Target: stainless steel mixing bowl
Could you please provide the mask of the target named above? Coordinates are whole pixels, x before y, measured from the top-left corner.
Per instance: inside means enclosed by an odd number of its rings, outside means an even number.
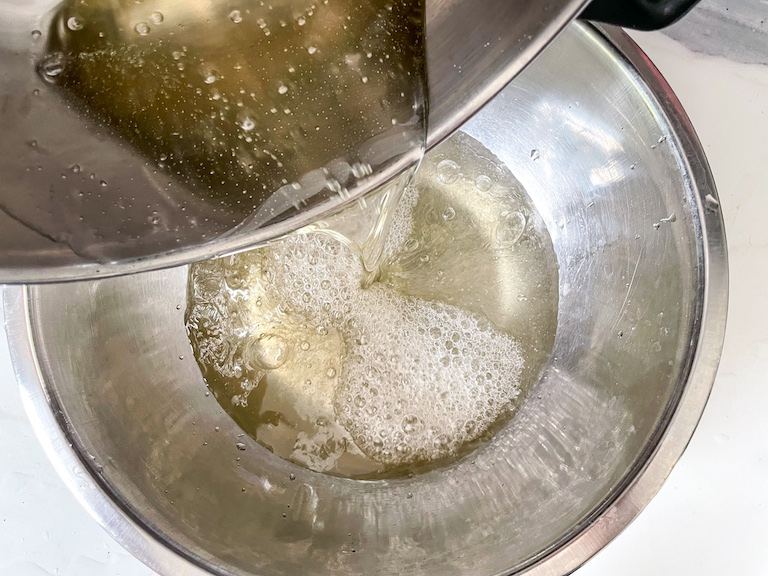
[[[727,278],[725,236],[716,192],[698,140],[674,95],[640,50],[621,32],[574,24],[521,76],[463,128],[505,162],[527,190],[549,230],[560,267],[558,324],[553,353],[522,410],[489,444],[449,468],[398,480],[355,481],[314,473],[281,460],[244,435],[206,389],[190,351],[183,321],[187,269],[183,268],[86,283],[6,288],[5,303],[11,348],[26,407],[53,462],[80,500],[117,540],[162,575],[175,576],[212,574],[280,576],[369,574],[490,576],[499,574],[562,575],[572,572],[625,527],[654,495],[684,449],[705,406],[720,355],[726,314]]]

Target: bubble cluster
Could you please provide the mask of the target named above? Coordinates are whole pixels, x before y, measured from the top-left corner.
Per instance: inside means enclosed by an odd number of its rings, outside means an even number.
[[[335,383],[332,399],[335,418],[367,456],[388,467],[454,456],[464,444],[477,438],[497,420],[520,394],[518,380],[523,363],[517,344],[509,334],[497,330],[484,318],[450,304],[407,296],[383,282],[364,289],[360,287],[361,267],[359,256],[335,238],[318,232],[293,236],[259,250],[225,259],[215,278],[199,269],[194,284],[199,297],[216,300],[218,290],[233,290],[244,296],[237,306],[220,314],[215,346],[205,349],[208,361],[219,362],[219,368],[232,373],[232,366],[220,364],[222,358],[237,360],[231,348],[243,349],[244,360],[259,369],[277,368],[291,349],[300,363],[300,356],[316,353],[308,340],[322,344],[324,338],[340,336],[344,346],[338,368],[325,368],[321,374]],[[264,334],[243,346],[226,346],[238,337],[229,318],[245,317],[262,326],[282,315],[285,325],[304,326],[291,343],[290,336]],[[418,194],[409,192],[394,216],[388,251],[411,250],[410,216]],[[208,328],[216,319],[199,317]]]

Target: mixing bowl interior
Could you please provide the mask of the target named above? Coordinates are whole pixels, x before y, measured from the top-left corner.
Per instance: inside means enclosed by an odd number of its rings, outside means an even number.
[[[26,288],[25,306],[32,347],[49,402],[83,462],[129,520],[187,560],[176,574],[299,575],[387,574],[484,576],[521,572],[568,543],[603,512],[638,474],[659,443],[685,389],[701,329],[704,298],[704,242],[699,192],[691,178],[682,141],[644,80],[601,33],[585,25],[573,25],[510,86],[462,129],[505,163],[526,190],[549,231],[559,266],[559,310],[553,350],[530,397],[515,418],[487,445],[448,468],[398,480],[356,481],[311,472],[278,458],[247,437],[207,392],[184,330],[187,268],[89,282]]]

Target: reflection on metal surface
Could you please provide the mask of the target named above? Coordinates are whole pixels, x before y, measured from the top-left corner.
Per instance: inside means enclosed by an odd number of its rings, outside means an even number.
[[[726,250],[721,211],[708,208],[717,196],[703,153],[681,108],[659,75],[626,36],[612,30],[607,38],[587,26],[572,26],[538,61],[464,128],[508,166],[525,188],[549,230],[560,267],[560,300],[554,350],[525,406],[488,446],[447,469],[400,480],[364,482],[329,477],[291,465],[252,442],[206,392],[199,370],[189,355],[183,320],[186,268],[86,283],[6,289],[5,301],[11,347],[27,408],[59,472],[107,529],[137,556],[163,575],[429,574],[561,576],[572,572],[624,528],[658,490],[691,436],[709,394],[721,350],[727,299]],[[551,115],[541,116],[542,102],[562,110],[579,101],[580,113],[595,119],[625,151],[609,153]],[[597,186],[590,182],[593,168],[617,161],[626,177]],[[79,489],[72,466],[86,467],[100,487]]]

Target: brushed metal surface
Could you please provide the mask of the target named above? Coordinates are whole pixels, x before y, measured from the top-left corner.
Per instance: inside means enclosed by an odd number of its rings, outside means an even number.
[[[573,24],[539,59],[463,128],[506,163],[527,191],[550,232],[560,268],[560,300],[554,350],[532,394],[514,420],[485,447],[451,467],[402,480],[352,481],[314,473],[281,460],[244,435],[206,390],[188,345],[183,320],[187,270],[183,268],[91,282],[6,288],[4,297],[11,349],[26,408],[56,468],[93,515],[127,548],[162,575],[430,574],[563,576],[578,567],[626,526],[652,498],[686,446],[706,403],[721,351],[727,300],[726,244],[717,194],[700,145],[681,107],[654,67],[622,32]]]
[[[145,158],[120,138],[112,137],[47,89],[36,70],[36,63],[43,57],[50,26],[66,27],[66,15],[57,14],[58,0],[35,0],[26,3],[0,2],[0,151],[6,162],[0,162],[0,282],[42,282],[110,276],[172,266],[234,251],[283,235],[338,210],[341,205],[378,186],[417,161],[420,151],[410,143],[409,152],[385,165],[350,189],[349,199],[337,194],[285,220],[255,226],[236,227],[230,213],[223,214],[214,203],[201,202],[180,185],[167,192],[167,176],[156,159]],[[430,94],[427,143],[430,148],[462,124],[542,50],[580,10],[587,0],[473,0],[430,0],[425,3],[428,83]],[[216,4],[199,0],[185,8],[192,23],[203,23]],[[86,205],[75,188],[63,186],[62,175],[89,192]],[[89,166],[82,171],[99,174],[93,181],[71,172],[73,164]],[[142,226],[162,212],[163,227]],[[108,191],[99,189],[99,180],[110,183]],[[333,36],[321,40],[331,45]]]

